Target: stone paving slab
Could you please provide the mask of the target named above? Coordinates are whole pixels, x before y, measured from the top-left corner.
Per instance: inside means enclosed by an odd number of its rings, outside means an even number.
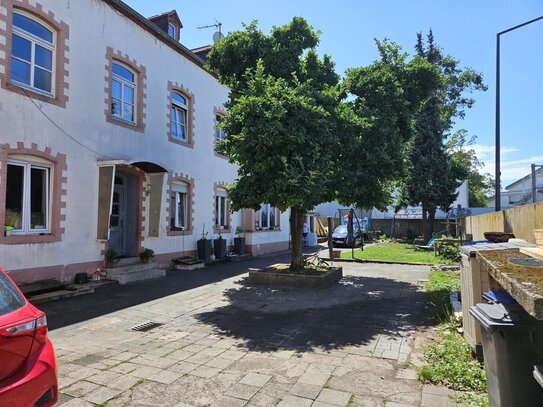
[[[447,406],[448,393],[439,387],[422,386],[416,379],[416,372],[403,365],[410,353],[413,335],[422,319],[423,294],[415,282],[427,276],[428,267],[391,265],[345,264],[344,279],[337,285],[320,290],[259,287],[250,286],[242,275],[171,295],[49,332],[57,353],[61,395],[59,405],[112,407],[149,405],[166,406],[259,406],[370,407]],[[147,332],[134,332],[130,328],[148,320],[164,324]],[[137,289],[135,284],[122,289]]]

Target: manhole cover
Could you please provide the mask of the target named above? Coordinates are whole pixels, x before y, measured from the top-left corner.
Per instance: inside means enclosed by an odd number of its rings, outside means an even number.
[[[532,268],[543,268],[543,261],[537,259],[525,258],[512,258],[507,260],[513,264],[525,267]]]
[[[131,328],[131,330],[141,332],[145,332],[155,328],[163,325],[164,324],[160,323],[149,321],[151,322],[146,322],[138,325]]]

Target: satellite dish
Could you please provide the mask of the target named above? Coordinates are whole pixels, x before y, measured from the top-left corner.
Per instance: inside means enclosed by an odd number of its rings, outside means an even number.
[[[216,43],[221,39],[225,37],[224,36],[220,31],[218,31],[214,33],[212,39],[213,37],[213,42]]]

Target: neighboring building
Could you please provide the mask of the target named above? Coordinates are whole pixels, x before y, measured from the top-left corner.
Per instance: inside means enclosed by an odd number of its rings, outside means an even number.
[[[77,272],[90,272],[103,265],[104,252],[111,247],[125,257],[136,256],[143,247],[154,249],[157,263],[167,264],[174,257],[194,254],[204,225],[209,238],[222,234],[230,245],[238,227],[244,231],[249,251],[260,254],[288,247],[288,216],[266,205],[258,212],[247,210],[230,214],[225,186],[236,179],[236,168],[214,150],[215,139],[226,137],[216,126],[228,96],[228,89],[219,84],[215,76],[204,69],[202,59],[179,43],[180,20],[175,10],[147,20],[119,0],[0,0],[0,188],[0,227],[13,227],[11,236],[0,235],[0,262],[18,283],[52,278],[69,282]]]
[[[501,199],[501,209],[503,210],[520,205],[534,203],[533,194],[532,174],[531,173],[505,187],[505,190],[502,190],[500,195]],[[539,167],[535,172],[536,174],[536,197],[535,202],[543,202],[543,167]],[[494,196],[488,199],[488,206],[493,208],[495,205],[495,200]]]

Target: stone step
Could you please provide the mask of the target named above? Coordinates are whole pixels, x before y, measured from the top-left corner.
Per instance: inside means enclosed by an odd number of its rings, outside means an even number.
[[[109,269],[107,271],[107,278],[110,280],[114,280],[121,284],[126,284],[134,282],[157,278],[161,278],[166,276],[166,272],[163,268],[162,270],[157,264],[149,262],[151,263],[142,263],[131,265],[126,265]]]
[[[121,267],[129,265],[141,264],[141,260],[138,255],[135,257],[125,257],[117,259],[118,260],[113,266],[113,268]]]

